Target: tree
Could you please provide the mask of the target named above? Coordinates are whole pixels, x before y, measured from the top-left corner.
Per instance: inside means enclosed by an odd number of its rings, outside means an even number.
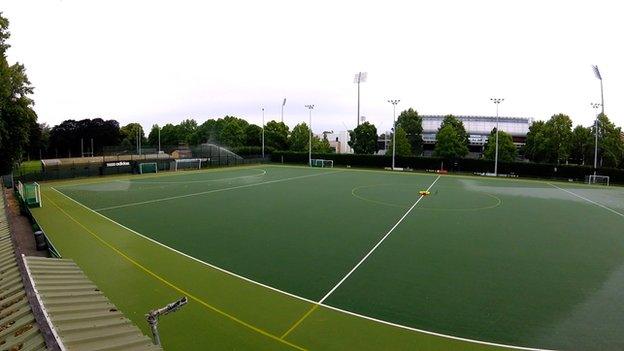
[[[517,149],[514,143],[511,135],[503,131],[499,131],[498,136],[498,161],[510,162],[515,161],[517,156]],[[485,159],[495,160],[496,150],[496,128],[494,128],[490,134],[484,148],[484,152],[483,155]]]
[[[468,154],[468,135],[462,122],[452,115],[447,115],[444,119],[436,135],[436,143],[434,151],[434,155],[448,159],[454,159],[463,157]]]
[[[121,140],[121,132],[118,122],[114,120],[104,120],[100,118],[95,119],[71,120],[66,120],[52,128],[49,133],[49,141],[48,152],[55,157],[81,156],[81,140],[83,145],[83,151],[88,152],[91,146],[91,139],[93,139],[94,149],[94,154],[101,154],[106,146],[118,146]],[[127,144],[132,145],[131,149],[136,147],[136,143],[132,144],[127,140]]]
[[[25,72],[25,67],[18,63],[9,66],[7,59],[7,51],[10,46],[7,42],[10,36],[8,28],[10,22],[0,13],[0,172],[4,174],[11,171],[15,162],[20,161],[28,144],[30,133],[38,117],[32,107],[34,103],[30,96],[33,92],[33,88]]]
[[[594,140],[591,128],[587,128],[579,125],[580,126],[576,126],[572,132],[571,141],[570,158],[574,163],[584,165],[587,163],[591,163],[590,160],[593,160]]]
[[[622,160],[624,157],[624,140],[622,140],[622,131],[620,127],[616,127],[608,118],[605,114],[600,114],[598,117],[598,123],[599,127],[598,131],[598,142],[599,162],[599,166],[610,167],[617,167],[621,165]],[[592,127],[592,136],[594,132],[595,127]]]
[[[298,124],[294,127],[290,136],[289,143],[291,151],[308,151],[308,147],[310,134],[310,130],[305,122],[303,122]]]
[[[543,162],[546,158],[545,140],[544,129],[545,121],[537,121],[532,123],[527,134],[525,145],[523,149],[524,156],[528,159],[534,162]]]
[[[448,159],[455,159],[463,157],[468,154],[468,149],[466,141],[460,132],[451,124],[447,124],[439,129],[436,135],[436,143],[434,151],[434,155]]]
[[[266,146],[272,147],[276,150],[288,150],[288,145],[289,127],[282,122],[270,121],[265,125],[265,142]]]
[[[160,132],[161,136],[161,146],[172,146],[177,147],[182,139],[178,133],[178,128],[174,125],[169,123],[163,126]]]
[[[396,141],[390,141],[388,149],[386,155],[392,155],[393,146],[393,142],[397,143],[396,144],[396,151],[395,155],[400,156],[408,156],[412,154],[412,148],[408,137],[406,133],[401,126],[397,126]]]
[[[29,137],[27,147],[27,153],[28,159],[40,159],[40,155],[44,155],[47,145],[44,144],[43,137],[43,132],[40,124],[35,120],[30,120],[29,131]]]
[[[245,127],[245,139],[244,146],[262,146],[262,128],[254,124],[250,124]],[[266,139],[265,144],[266,146]]]
[[[198,127],[197,122],[193,119],[185,119],[177,125],[177,131],[178,135],[183,143],[189,144],[193,141],[193,137]]]
[[[410,145],[410,154],[415,155],[420,155],[422,152],[422,142],[423,144],[422,135],[422,118],[418,114],[416,110],[410,108],[407,110],[402,111],[397,120],[397,126],[400,126],[405,132]],[[397,146],[397,151],[399,150]]]
[[[137,141],[137,135],[139,135],[142,145],[146,144],[147,140],[145,137],[144,131],[142,127],[139,123],[130,123],[120,128],[122,140],[127,140],[124,145],[133,145],[136,149]]]
[[[330,147],[329,141],[326,134],[324,134],[322,139],[316,136],[314,136],[312,141],[313,143],[312,147],[312,151],[318,153],[333,153],[334,150]]]
[[[448,125],[452,126],[455,130],[459,137],[459,138],[463,140],[466,146],[467,146],[469,142],[468,138],[468,134],[466,131],[462,121],[452,115],[447,115],[443,120],[439,129],[440,130],[444,127],[448,126]]]
[[[378,149],[378,138],[377,131],[376,127],[372,124],[368,122],[364,122],[356,127],[353,131],[350,131],[350,139],[348,145],[353,148],[354,152],[357,154],[374,154]]]
[[[562,114],[553,115],[544,125],[543,139],[545,150],[545,157],[547,162],[555,163],[559,164],[567,161],[570,154],[572,134],[572,122],[569,116]]]
[[[245,129],[249,123],[244,120],[234,117],[226,116],[223,121],[224,125],[219,134],[219,142],[224,145],[231,147],[237,147],[244,146],[245,142]]]
[[[157,147],[158,145],[159,126],[158,124],[154,124],[151,129],[149,135],[148,133],[147,142],[148,144],[153,147]]]

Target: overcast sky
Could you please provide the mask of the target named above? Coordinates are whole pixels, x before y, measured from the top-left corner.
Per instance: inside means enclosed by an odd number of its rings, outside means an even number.
[[[41,121],[53,125],[69,118],[115,118],[122,124],[139,122],[146,127],[193,118],[200,122],[230,114],[261,124],[261,106],[266,107],[266,119],[279,119],[282,98],[286,97],[285,122],[291,126],[308,118],[304,104],[314,104],[313,125],[315,132],[353,128],[356,123],[357,90],[352,77],[357,71],[368,71],[368,81],[361,86],[361,114],[383,131],[392,125],[392,106],[386,102],[389,98],[400,99],[397,111],[413,106],[421,114],[495,115],[495,107],[488,98],[502,96],[501,115],[545,119],[558,112],[569,114],[576,124],[590,125],[594,115],[589,102],[600,102],[600,87],[590,65],[598,64],[604,79],[606,114],[619,125],[624,127],[624,61],[622,8],[618,1],[346,1],[172,1],[0,0],[0,9],[10,21],[11,34],[9,60],[24,63],[35,90],[36,110]]]

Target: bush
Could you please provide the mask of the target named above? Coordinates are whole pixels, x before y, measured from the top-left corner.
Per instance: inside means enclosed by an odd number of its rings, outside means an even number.
[[[498,162],[498,174],[511,174],[523,177],[562,179],[572,179],[576,181],[584,181],[586,176],[593,173],[593,168],[589,166],[569,165],[559,165],[540,163],[518,162]],[[406,156],[397,156],[395,160],[397,167],[408,168],[422,170],[443,168],[452,172],[479,173],[494,172],[494,161],[482,159],[468,159],[446,160],[436,157]],[[333,160],[335,166],[347,166],[377,168],[391,167],[392,162],[391,156],[379,155],[345,154],[317,154],[313,153],[312,158]],[[278,151],[271,154],[272,162],[308,164],[308,153],[302,152],[286,152]],[[598,168],[597,174],[609,176],[611,183],[624,184],[624,170],[612,168]]]

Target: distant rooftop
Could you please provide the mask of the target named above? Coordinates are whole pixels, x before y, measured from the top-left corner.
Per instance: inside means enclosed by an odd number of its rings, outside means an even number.
[[[477,116],[457,115],[453,116],[463,121],[495,121],[497,116]],[[508,121],[512,121],[520,123],[532,123],[534,117],[517,117],[503,116],[499,116],[499,121],[503,120]],[[422,119],[437,119],[442,120],[448,115],[421,115]]]

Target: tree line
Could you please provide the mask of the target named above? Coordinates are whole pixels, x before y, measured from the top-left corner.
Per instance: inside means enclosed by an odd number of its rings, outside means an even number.
[[[386,154],[392,154],[396,143],[395,154],[399,156],[419,156],[423,154],[422,119],[412,107],[401,112],[396,121],[396,140],[392,141],[392,134],[388,137],[389,143]],[[443,120],[436,134],[436,142],[433,155],[447,159],[458,159],[467,156],[469,152],[469,136],[465,129],[463,122],[453,115],[446,115]],[[374,154],[380,149],[377,140],[381,137],[386,140],[386,135],[378,136],[376,126],[366,121],[350,132],[350,144],[356,154]],[[514,161],[518,155],[511,135],[500,130],[499,135],[499,159],[505,161]],[[493,129],[484,148],[483,158],[494,159],[495,149],[494,136],[496,131]]]
[[[109,153],[131,153],[136,152],[138,138],[143,148],[158,148],[160,134],[160,144],[164,149],[186,145],[196,145],[204,143],[213,143],[235,149],[248,148],[259,154],[262,143],[262,127],[248,122],[244,119],[231,116],[216,119],[209,119],[199,125],[194,119],[187,119],[177,124],[153,125],[147,136],[140,123],[132,123],[122,126],[115,120],[105,120],[101,118],[74,120],[66,120],[51,128],[45,124],[39,125],[36,132],[30,135],[27,151],[27,156],[32,159],[38,159],[41,154],[45,158],[72,157],[80,157],[83,153],[98,155]],[[270,121],[265,126],[265,146],[268,151],[275,150],[308,151],[310,129],[305,123],[299,123],[292,130],[282,122]],[[312,136],[312,148],[314,152],[328,153],[333,151],[326,137]],[[91,140],[93,140],[93,150],[91,150]]]
[[[593,165],[594,156],[596,128],[598,128],[597,157],[599,167],[624,167],[624,135],[621,128],[612,123],[606,115],[599,114],[597,126],[586,127],[579,125],[574,128],[571,118],[564,114],[555,114],[547,121],[536,121],[530,126],[525,145],[519,149],[515,146],[511,135],[503,131],[499,131],[499,160],[510,162],[522,158],[541,163]],[[465,157],[469,152],[469,139],[463,123],[453,115],[446,115],[436,133],[436,142],[433,155],[447,159],[457,159]],[[396,154],[402,156],[422,156],[422,119],[414,109],[410,108],[399,115],[396,122]],[[367,122],[360,125],[351,132],[349,145],[359,154],[372,154],[378,151],[377,130],[373,124]],[[496,152],[495,141],[496,130],[492,129],[483,150],[483,158],[493,160]],[[391,155],[393,146],[391,142],[387,152]]]

